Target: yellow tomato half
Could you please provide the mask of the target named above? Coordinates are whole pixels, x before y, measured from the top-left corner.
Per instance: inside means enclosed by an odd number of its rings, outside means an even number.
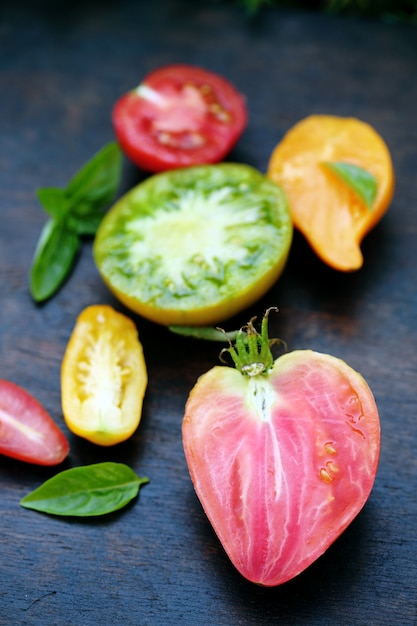
[[[124,441],[135,432],[141,419],[143,400],[147,384],[147,371],[142,348],[135,325],[132,320],[107,305],[93,305],[84,309],[78,318],[67,347],[62,364],[61,377],[62,409],[67,426],[74,433],[96,444],[108,446]]]

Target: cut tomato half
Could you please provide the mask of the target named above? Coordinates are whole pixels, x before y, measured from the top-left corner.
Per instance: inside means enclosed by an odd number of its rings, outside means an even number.
[[[121,97],[116,103],[113,110],[113,123],[116,136],[123,151],[137,165],[146,171],[157,172],[174,168],[220,161],[228,154],[239,138],[247,124],[247,112],[245,99],[228,80],[213,72],[192,65],[170,65],[151,72],[138,86]]]
[[[363,377],[337,357],[308,350],[299,350],[284,354],[273,361],[265,332],[260,340],[249,323],[247,334],[237,336],[234,358],[238,368],[216,366],[200,377],[191,392],[186,405],[182,431],[185,455],[193,484],[202,505],[228,556],[239,572],[250,581],[266,586],[275,586],[290,580],[308,567],[334,542],[361,510],[370,495],[378,465],[380,445],[380,422],[374,397]]]
[[[104,280],[112,291],[127,307],[153,321],[167,325],[202,325],[216,323],[233,315],[257,300],[274,284],[284,268],[292,238],[292,224],[285,195],[279,187],[258,171],[244,164],[222,164],[190,167],[153,175],[126,194],[105,216],[98,230],[94,244],[94,258]]]
[[[0,380],[0,454],[33,464],[49,466],[61,463],[67,456],[69,452],[69,442],[62,431],[43,407],[35,398],[24,389],[12,382],[5,380]]]
[[[268,166],[268,176],[283,187],[287,194],[294,225],[305,237],[319,257],[330,266],[339,271],[351,271],[359,269],[363,264],[363,257],[360,247],[362,239],[381,219],[390,205],[394,190],[394,172],[390,153],[385,142],[372,126],[356,118],[321,115],[312,115],[302,120],[290,129],[273,151]],[[362,184],[366,178],[373,180],[376,191],[368,205],[359,186],[351,172],[360,173]]]
[[[67,346],[61,369],[61,386],[63,414],[69,429],[74,433],[94,443],[105,446],[114,445],[127,439],[135,432],[140,421],[142,410],[142,405],[147,383],[147,375],[142,346],[139,340],[135,324],[129,318],[106,305],[92,305],[81,312]]]

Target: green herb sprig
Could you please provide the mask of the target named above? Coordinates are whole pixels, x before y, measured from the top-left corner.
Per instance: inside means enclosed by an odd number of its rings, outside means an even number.
[[[46,481],[39,487],[23,498],[20,502],[22,507],[58,516],[68,516],[87,517],[103,515],[120,509],[128,504],[138,493],[141,486],[149,482],[148,477],[140,477],[130,468],[126,464],[110,462],[104,462],[95,464],[68,469],[61,472]]]
[[[40,188],[37,193],[38,199],[50,218],[45,224],[37,244],[30,272],[30,291],[33,299],[40,303],[54,295],[62,285],[73,268],[81,247],[81,237],[94,235],[102,218],[105,207],[113,200],[120,182],[122,166],[122,153],[117,143],[111,142],[94,155],[73,177],[65,189],[54,187]]]
[[[363,201],[369,210],[372,210],[374,201],[378,190],[376,177],[370,172],[360,167],[350,163],[342,162],[323,162],[323,165],[331,171],[343,182],[349,186],[359,199]]]

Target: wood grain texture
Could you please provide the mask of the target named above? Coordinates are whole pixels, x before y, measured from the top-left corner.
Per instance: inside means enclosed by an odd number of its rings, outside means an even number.
[[[89,304],[108,303],[123,311],[101,282],[92,260],[91,241],[85,241],[76,269],[60,292],[44,306],[33,305],[28,290],[28,274],[36,242],[46,218],[35,197],[37,187],[63,185],[92,154],[113,138],[110,117],[113,102],[152,69],[170,62],[192,62],[224,74],[247,95],[250,125],[229,160],[246,162],[265,171],[272,149],[290,126],[309,113],[351,114],[372,124],[383,136],[391,149],[397,176],[396,196],[388,213],[363,244],[365,266],[355,274],[341,275],[324,266],[297,234],[284,275],[262,301],[226,325],[231,330],[275,304],[281,312],[270,320],[272,333],[286,340],[289,349],[308,348],[336,355],[363,374],[375,394],[382,422],[382,453],[375,487],[365,508],[341,538],[306,572],[280,588],[265,589],[249,584],[234,571],[212,531],[193,492],[182,451],[181,423],[185,401],[198,375],[217,363],[219,347],[181,338],[134,315],[144,346],[150,376],[142,423],[130,441],[111,449],[99,449],[70,435],[71,453],[65,468],[105,460],[123,461],[151,480],[131,506],[102,520],[88,522],[57,519],[20,508],[19,500],[55,472],[0,458],[0,624],[92,626],[116,622],[133,626],[185,625],[248,626],[284,625],[409,626],[417,623],[417,454],[416,389],[417,361],[417,188],[415,181],[417,157],[417,128],[415,122],[417,52],[415,27],[278,9],[266,10],[252,22],[236,4],[188,0],[50,2],[6,2],[0,8],[0,213],[0,376],[18,383],[36,396],[65,430],[60,405],[59,367],[77,314]],[[144,177],[126,160],[121,193]]]

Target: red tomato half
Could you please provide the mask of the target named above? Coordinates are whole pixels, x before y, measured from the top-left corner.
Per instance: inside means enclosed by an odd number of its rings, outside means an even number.
[[[228,556],[241,574],[250,581],[267,586],[275,586],[292,579],[322,555],[357,515],[367,500],[374,482],[379,457],[380,439],[379,417],[373,396],[365,380],[344,362],[332,356],[306,350],[284,354],[262,370],[262,356],[245,365],[241,371],[229,367],[215,366],[198,380],[188,399],[183,424],[183,440],[186,459],[197,495]]]
[[[0,380],[0,454],[30,463],[47,466],[61,463],[69,453],[69,444],[64,434],[37,400],[21,387],[11,382],[4,380]]]
[[[214,163],[223,159],[236,143],[247,124],[247,112],[245,99],[229,81],[214,73],[198,67],[187,65],[171,65],[159,69],[149,74],[139,86],[125,94],[117,101],[113,110],[113,123],[117,139],[123,151],[138,166],[149,172],[158,172],[170,169],[200,164]]]

